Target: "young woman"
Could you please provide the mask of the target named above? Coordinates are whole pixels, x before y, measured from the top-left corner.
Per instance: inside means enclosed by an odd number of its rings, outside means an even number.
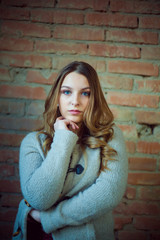
[[[112,214],[112,210],[120,202],[125,191],[128,167],[124,141],[123,136],[120,130],[113,122],[113,116],[107,104],[100,86],[99,80],[96,72],[88,63],[75,61],[71,63],[62,69],[54,83],[45,103],[44,120],[43,126],[39,131],[28,134],[22,142],[20,149],[20,179],[21,187],[24,198],[20,204],[14,227],[13,239],[43,239],[66,240],[114,240],[114,223]]]

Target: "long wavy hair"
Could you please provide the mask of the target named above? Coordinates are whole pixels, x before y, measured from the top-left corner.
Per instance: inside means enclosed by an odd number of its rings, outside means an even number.
[[[74,61],[63,68],[60,72],[55,80],[46,100],[45,105],[45,110],[43,114],[44,122],[43,120],[43,125],[39,130],[38,135],[42,133],[46,135],[46,138],[43,145],[43,149],[46,155],[50,148],[53,140],[54,134],[54,124],[57,118],[57,117],[61,116],[58,105],[60,91],[62,83],[64,79],[69,73],[74,72],[84,75],[87,79],[89,83],[90,87],[90,95],[89,102],[85,111],[83,115],[83,119],[79,141],[83,149],[85,145],[92,149],[96,148],[100,148],[101,158],[100,172],[107,168],[107,160],[113,160],[113,157],[117,152],[109,146],[108,143],[112,138],[114,133],[113,126],[113,114],[109,108],[102,91],[99,80],[98,76],[94,68],[86,62],[82,62]]]

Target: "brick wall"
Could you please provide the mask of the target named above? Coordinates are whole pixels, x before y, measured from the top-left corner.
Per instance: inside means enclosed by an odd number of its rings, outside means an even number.
[[[115,219],[116,237],[120,240],[156,240],[160,239],[160,143],[160,105],[159,101],[160,81],[159,71],[160,61],[159,31],[160,27],[160,1],[152,0],[80,0],[0,0],[0,27],[1,31],[0,38],[0,78],[1,82],[0,95],[0,187],[1,194],[0,203],[0,236],[2,240],[11,238],[12,227],[18,204],[21,199],[18,170],[18,150],[22,138],[40,124],[45,99],[58,70],[66,64],[74,60],[86,61],[96,68],[107,100],[115,116],[116,122],[124,132],[129,159],[129,173],[127,190],[122,201],[114,211]]]

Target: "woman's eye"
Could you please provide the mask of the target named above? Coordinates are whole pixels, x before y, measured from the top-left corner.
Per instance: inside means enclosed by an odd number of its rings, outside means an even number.
[[[90,92],[82,92],[82,95],[86,96],[90,96]]]
[[[68,95],[72,92],[68,90],[67,90],[63,90],[62,93],[66,95]]]

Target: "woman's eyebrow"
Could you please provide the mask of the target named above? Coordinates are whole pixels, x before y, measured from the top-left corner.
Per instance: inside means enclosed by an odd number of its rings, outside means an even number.
[[[74,89],[68,86],[61,86],[61,88],[63,88]],[[86,87],[81,89],[82,90],[84,90],[89,89],[90,91],[90,87]]]
[[[61,88],[66,88],[73,89],[71,87],[67,86],[61,86]]]
[[[81,89],[84,90],[89,89],[90,91],[90,87],[86,87]]]

